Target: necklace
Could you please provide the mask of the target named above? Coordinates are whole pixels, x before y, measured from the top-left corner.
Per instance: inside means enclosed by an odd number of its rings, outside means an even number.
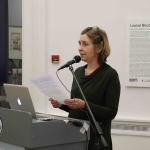
[[[85,70],[85,76],[87,76],[91,74],[92,73],[88,73],[87,71],[87,67]]]
[[[92,70],[89,72],[88,72],[86,67],[85,69],[85,76],[88,76],[89,75],[99,67],[99,65],[96,69]]]

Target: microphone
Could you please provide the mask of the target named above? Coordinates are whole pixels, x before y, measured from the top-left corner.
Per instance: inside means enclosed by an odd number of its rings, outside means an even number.
[[[58,71],[64,68],[68,67],[73,64],[75,63],[79,63],[81,61],[81,57],[77,55],[76,56],[75,55],[73,59],[69,61],[58,69]]]

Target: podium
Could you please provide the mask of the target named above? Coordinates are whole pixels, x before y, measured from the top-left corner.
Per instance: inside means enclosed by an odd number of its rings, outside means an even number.
[[[33,119],[32,118],[30,113],[26,112],[9,109],[4,108],[0,108],[0,150],[86,150],[86,147],[90,136],[88,135],[90,134],[89,129],[85,133],[81,132],[81,127],[75,125],[71,122],[65,122],[65,117],[57,119],[57,118],[50,121],[44,121]],[[66,116],[66,120],[68,119]],[[85,122],[88,123],[89,125],[89,122]]]

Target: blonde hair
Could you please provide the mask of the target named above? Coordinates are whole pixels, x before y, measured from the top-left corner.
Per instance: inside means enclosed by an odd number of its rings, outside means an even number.
[[[92,42],[95,48],[98,47],[102,47],[102,50],[99,54],[98,59],[98,63],[101,64],[102,64],[102,63],[107,61],[107,58],[110,54],[110,48],[108,39],[107,35],[105,31],[97,27],[88,27],[84,29],[81,33],[81,35],[86,34]]]

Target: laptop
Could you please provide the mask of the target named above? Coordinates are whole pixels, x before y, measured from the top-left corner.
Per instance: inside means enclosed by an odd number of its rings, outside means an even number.
[[[35,111],[34,107],[30,94],[29,90],[27,86],[20,85],[8,84],[4,83],[3,85],[7,96],[7,101],[8,101],[11,108],[11,109],[24,111],[26,112],[30,112],[32,116],[32,119],[49,120],[51,119],[47,116],[40,115],[38,116]]]

